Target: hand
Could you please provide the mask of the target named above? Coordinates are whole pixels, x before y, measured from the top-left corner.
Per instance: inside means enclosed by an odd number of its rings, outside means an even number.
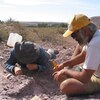
[[[63,63],[62,63],[58,65],[58,70],[60,70],[64,68],[64,67]]]
[[[37,64],[27,64],[27,66],[26,67],[30,70],[37,70],[38,68]]]
[[[21,68],[17,67],[15,67],[14,70],[15,75],[22,75],[23,74]]]
[[[65,70],[63,68],[62,70],[54,72],[53,74],[54,78],[54,80],[58,80],[65,76]]]

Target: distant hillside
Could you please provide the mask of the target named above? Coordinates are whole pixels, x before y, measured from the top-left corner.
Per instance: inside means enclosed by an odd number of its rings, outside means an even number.
[[[20,22],[22,25],[27,26],[33,26],[37,27],[39,24],[43,24],[49,26],[56,25],[65,24],[65,27],[67,23],[54,22]],[[100,28],[100,16],[95,16],[90,18],[92,19],[91,20]]]
[[[95,17],[91,17],[91,19],[100,29],[100,16],[93,16]]]
[[[35,26],[36,27],[40,25],[53,26],[62,25],[67,26],[67,23],[61,22],[63,23],[59,22],[21,22],[19,23],[25,26]]]

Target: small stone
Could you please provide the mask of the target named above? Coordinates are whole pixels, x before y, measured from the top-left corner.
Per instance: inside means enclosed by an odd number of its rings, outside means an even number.
[[[6,77],[8,79],[13,75],[9,73]]]

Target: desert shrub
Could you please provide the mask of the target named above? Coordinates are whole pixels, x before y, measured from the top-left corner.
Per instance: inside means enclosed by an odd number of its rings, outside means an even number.
[[[5,30],[0,30],[0,42],[7,39],[8,35],[8,32]]]
[[[8,36],[8,30],[5,24],[4,23],[0,23],[0,41],[6,40]]]
[[[11,18],[10,18],[6,21],[4,22],[7,24],[13,24],[11,23],[16,22]]]
[[[27,39],[32,41],[39,42],[39,41],[46,42],[51,42],[53,44],[61,44],[65,41],[62,36],[63,32],[64,34],[65,28],[49,27],[47,28],[32,28],[34,29],[30,32],[29,33],[28,35],[27,33]]]
[[[54,23],[56,24],[52,24],[51,27],[62,27],[63,28],[68,26],[68,24],[66,23]]]
[[[13,27],[14,25],[14,28],[18,31],[16,32],[23,36],[23,39],[26,39],[28,32],[27,28],[22,25],[18,22],[16,23],[14,23]]]
[[[0,24],[3,24],[5,22],[1,20],[0,19]]]
[[[9,33],[14,32],[19,34],[23,36],[23,40],[28,40],[36,42],[41,42],[39,41],[45,42],[43,41],[47,42],[50,42],[54,44],[61,44],[66,40],[64,39],[63,39],[62,35],[66,29],[67,28],[61,27],[30,27],[22,26],[24,25],[16,21],[14,21],[10,19],[11,20],[4,23],[1,23],[0,26],[0,40],[4,40],[8,39]]]
[[[39,26],[37,27],[47,27],[49,25],[45,23],[41,23],[37,25]]]
[[[18,22],[16,21],[17,22],[12,21],[8,21],[4,23],[0,23],[0,40],[7,40],[9,35],[9,33],[14,32],[12,33],[17,33],[23,36],[24,41],[27,37],[28,32],[29,32],[27,28],[22,25]]]

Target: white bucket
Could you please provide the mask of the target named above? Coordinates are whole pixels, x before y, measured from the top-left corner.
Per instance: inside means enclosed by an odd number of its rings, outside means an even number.
[[[21,42],[22,40],[22,36],[17,33],[10,33],[7,41],[7,45],[10,47],[14,47],[15,43],[17,42]]]

